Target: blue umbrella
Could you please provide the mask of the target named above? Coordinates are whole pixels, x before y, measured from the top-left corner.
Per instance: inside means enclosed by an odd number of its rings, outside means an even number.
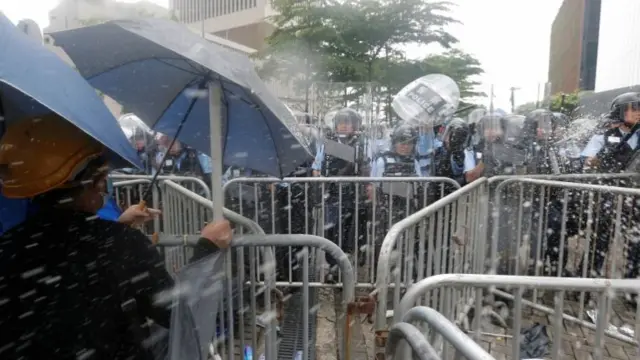
[[[214,159],[214,167],[220,167],[215,161],[223,160],[224,165],[241,167],[279,177],[286,176],[311,158],[306,140],[301,136],[294,117],[280,101],[271,95],[255,72],[253,63],[246,57],[209,42],[178,23],[157,19],[123,20],[51,34],[57,46],[62,47],[76,65],[81,74],[96,88],[113,98],[155,130],[171,135],[178,133],[181,141],[209,155]],[[210,109],[216,101],[221,109],[218,130],[210,127]],[[213,85],[220,89],[220,98],[209,99],[207,88]],[[212,153],[211,134],[214,134],[214,144],[222,147],[222,159]],[[217,131],[221,131],[219,141],[215,138]]]
[[[45,115],[53,112],[66,119],[102,144],[110,151],[109,155],[115,165],[126,166],[139,164],[136,153],[120,128],[117,122],[93,89],[81,76],[55,54],[49,51],[40,43],[20,32],[4,15],[0,14],[0,113],[6,122],[16,121],[24,118]]]

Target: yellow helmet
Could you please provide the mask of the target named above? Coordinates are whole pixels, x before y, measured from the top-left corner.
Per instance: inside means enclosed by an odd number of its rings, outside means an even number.
[[[103,146],[81,130],[57,115],[48,115],[41,117],[25,119],[9,124],[0,142],[0,161],[2,184],[2,194],[9,198],[30,198],[58,188],[65,187],[95,159],[100,158],[103,152]]]

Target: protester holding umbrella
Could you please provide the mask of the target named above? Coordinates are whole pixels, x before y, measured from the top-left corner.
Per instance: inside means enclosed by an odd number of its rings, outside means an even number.
[[[64,119],[54,115],[10,123],[0,143],[0,165],[3,184],[2,193],[9,198],[30,198],[37,207],[36,213],[22,224],[3,234],[0,238],[0,295],[3,302],[0,311],[0,347],[3,359],[72,358],[92,355],[95,359],[146,358],[146,350],[140,343],[149,336],[141,325],[149,318],[161,326],[169,326],[169,310],[154,306],[153,296],[172,285],[161,258],[146,236],[131,226],[155,216],[155,211],[134,206],[126,210],[116,222],[100,219],[94,214],[102,207],[107,192],[106,181],[109,167],[104,146]],[[224,220],[204,226],[196,251],[196,259],[229,245],[232,236],[229,224]]]

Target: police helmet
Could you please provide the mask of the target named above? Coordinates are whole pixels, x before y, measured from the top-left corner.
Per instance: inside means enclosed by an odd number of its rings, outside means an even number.
[[[395,144],[400,143],[410,143],[414,145],[417,143],[418,131],[413,127],[407,124],[401,124],[394,129],[391,135],[391,143],[395,145]]]
[[[459,118],[455,118],[451,121],[450,121],[446,128],[443,136],[443,140],[447,143],[449,148],[460,148],[464,147],[468,144],[470,135],[470,129],[468,124],[463,120]]]
[[[628,106],[632,106],[634,110],[640,110],[640,93],[636,92],[630,92],[619,95],[612,102],[611,107],[611,111],[610,116],[612,120],[624,121],[624,112],[627,110]]]
[[[360,130],[362,122],[362,117],[358,112],[353,109],[349,108],[343,108],[335,113],[333,120],[334,130],[337,130],[340,124],[345,124],[350,125],[354,132]]]

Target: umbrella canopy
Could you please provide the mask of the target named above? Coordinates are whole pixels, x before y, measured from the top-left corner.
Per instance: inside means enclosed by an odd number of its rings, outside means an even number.
[[[20,32],[4,15],[0,14],[0,113],[6,122],[16,121],[28,117],[35,117],[52,113],[58,114],[101,143],[108,149],[111,160],[118,166],[140,165],[137,156],[115,119],[93,89],[83,78],[56,55],[48,50],[40,43]]]
[[[223,164],[230,166],[238,166],[281,177],[293,172],[299,165],[311,158],[306,140],[301,136],[294,117],[278,99],[271,95],[255,72],[253,63],[245,56],[231,52],[198,36],[185,27],[174,22],[157,19],[123,20],[51,34],[57,46],[62,47],[76,65],[81,74],[96,88],[108,95],[157,131],[172,135],[184,123],[178,138],[183,142],[210,155],[209,99],[205,90],[207,82],[219,82],[222,93],[221,143],[223,151]]]

